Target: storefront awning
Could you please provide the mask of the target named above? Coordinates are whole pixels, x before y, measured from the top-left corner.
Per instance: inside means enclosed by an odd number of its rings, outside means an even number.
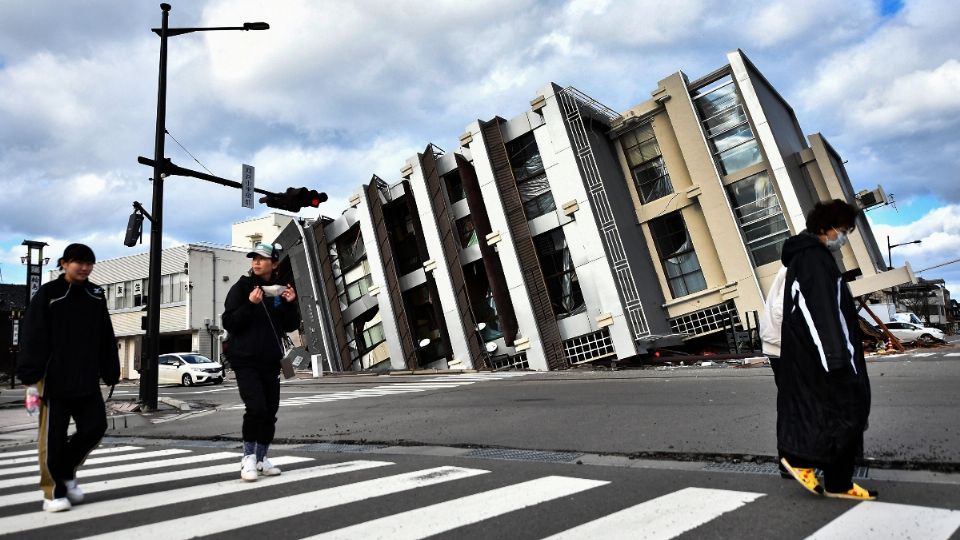
[[[908,263],[904,266],[873,275],[861,278],[848,283],[853,296],[860,296],[881,290],[909,283],[917,283],[917,279]]]

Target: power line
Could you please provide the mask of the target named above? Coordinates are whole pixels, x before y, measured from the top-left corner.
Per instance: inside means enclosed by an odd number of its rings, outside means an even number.
[[[211,171],[204,165],[175,138],[169,131],[165,129],[165,133],[185,152],[199,165],[210,174],[213,175],[215,174]]]
[[[944,266],[958,262],[960,262],[960,258],[952,260],[936,265],[916,271],[915,273],[919,273]]]

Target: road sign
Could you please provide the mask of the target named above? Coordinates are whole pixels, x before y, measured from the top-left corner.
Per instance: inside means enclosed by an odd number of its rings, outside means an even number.
[[[242,185],[241,189],[242,195],[242,207],[253,209],[254,207],[254,195],[255,183],[254,179],[255,175],[255,167],[243,163],[242,168]]]
[[[19,320],[15,318],[12,322],[12,336],[11,345],[14,347],[18,347],[19,343]]]

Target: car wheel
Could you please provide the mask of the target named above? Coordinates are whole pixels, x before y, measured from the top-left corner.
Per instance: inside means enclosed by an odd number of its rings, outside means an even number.
[[[182,377],[181,382],[182,386],[193,386],[193,382],[191,376],[188,374],[184,374]]]
[[[223,383],[224,379],[222,378],[217,378],[213,380],[213,384],[218,385]]]

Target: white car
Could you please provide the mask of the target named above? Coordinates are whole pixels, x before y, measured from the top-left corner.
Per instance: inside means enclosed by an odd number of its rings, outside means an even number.
[[[213,361],[204,356],[194,353],[167,353],[159,356],[158,383],[179,384],[187,386],[209,382],[220,385],[223,381],[223,368],[221,364]]]
[[[894,321],[885,324],[892,334],[902,342],[913,342],[918,340],[931,341],[944,341],[944,333],[940,329],[923,326],[908,322]]]

